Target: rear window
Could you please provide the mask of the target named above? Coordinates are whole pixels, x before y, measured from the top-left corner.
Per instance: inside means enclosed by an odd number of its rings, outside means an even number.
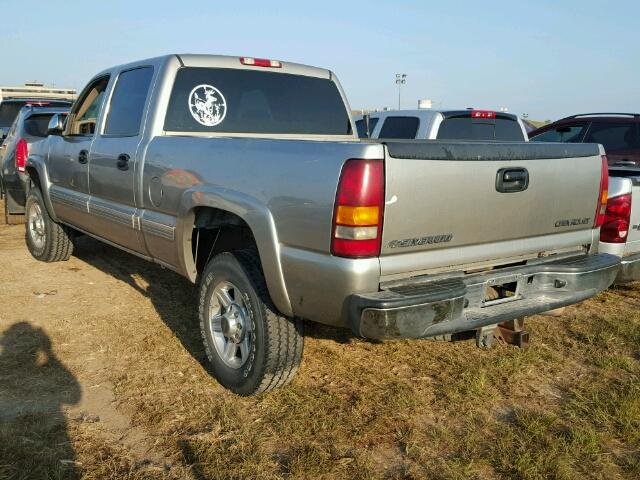
[[[231,133],[332,135],[352,135],[351,123],[346,108],[336,84],[328,79],[279,73],[237,69],[220,69],[187,67],[178,71],[170,99],[164,127],[168,131]]]
[[[384,139],[415,139],[419,125],[419,119],[415,117],[390,116],[385,119],[378,137]]]
[[[0,103],[0,126],[6,127],[11,125],[17,116],[21,108],[25,106],[26,104],[31,102],[27,100],[23,101],[9,101]],[[52,101],[43,99],[41,105],[51,107],[62,107],[69,106],[71,102]],[[33,103],[38,104],[36,99]]]
[[[437,134],[437,139],[458,140],[485,140],[508,141],[525,141],[524,134],[519,124],[516,119],[508,118],[478,119],[472,119],[469,114],[464,116],[457,116],[443,119]]]
[[[366,135],[364,120],[358,120],[355,122],[359,138],[368,138],[367,133]],[[369,135],[373,132],[378,122],[378,118],[373,117],[369,119]]]
[[[610,152],[622,150],[636,149],[640,147],[635,131],[633,123],[626,124],[604,123],[593,122],[584,141],[587,143],[598,143],[603,145],[606,151]]]
[[[29,116],[24,122],[24,128],[25,132],[28,136],[39,137],[46,137],[47,135],[48,124],[53,114],[38,114]]]
[[[530,139],[531,141],[548,142],[580,143],[585,129],[585,124],[578,124],[576,125],[563,125],[556,127],[534,136]]]

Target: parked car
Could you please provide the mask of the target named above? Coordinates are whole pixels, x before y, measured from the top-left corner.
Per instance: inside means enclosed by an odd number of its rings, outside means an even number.
[[[23,223],[25,199],[25,184],[28,178],[25,172],[25,166],[28,154],[32,144],[46,137],[49,123],[54,114],[66,115],[68,108],[55,108],[27,105],[22,108],[10,129],[5,141],[0,147],[0,190],[5,198],[4,207],[4,217],[7,224]]]
[[[610,165],[621,165],[640,166],[640,114],[626,113],[590,113],[570,116],[544,126],[529,133],[529,140],[539,142],[599,143],[604,146]]]
[[[367,135],[364,116],[356,116],[355,121],[359,138],[406,139],[478,140],[517,141],[527,141],[528,137],[522,121],[516,115],[488,110],[467,109],[455,110],[418,109],[375,112],[368,114],[369,120],[369,134]]]
[[[608,287],[617,274],[620,258],[597,251],[599,231],[606,205],[607,168],[600,145],[533,144],[525,142],[359,141],[346,100],[335,74],[324,69],[272,60],[205,55],[169,55],[106,69],[89,82],[70,111],[65,127],[54,115],[50,134],[28,158],[26,170],[31,180],[26,204],[28,249],[36,259],[47,262],[67,260],[72,252],[74,231],[83,232],[180,273],[198,285],[201,335],[215,376],[223,385],[244,396],[288,384],[299,366],[303,348],[302,319],[349,328],[358,336],[373,339],[422,338],[495,326],[501,322],[579,302]]]
[[[616,255],[622,258],[621,267],[615,281],[618,284],[640,280],[640,168],[632,167],[609,167],[608,202],[604,222],[601,228],[600,239],[600,251]]]

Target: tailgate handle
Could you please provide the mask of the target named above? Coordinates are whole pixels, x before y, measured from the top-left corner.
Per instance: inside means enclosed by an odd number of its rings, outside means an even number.
[[[529,176],[528,171],[524,168],[503,168],[498,171],[496,177],[496,189],[498,192],[507,193],[521,192],[527,189],[529,182]]]

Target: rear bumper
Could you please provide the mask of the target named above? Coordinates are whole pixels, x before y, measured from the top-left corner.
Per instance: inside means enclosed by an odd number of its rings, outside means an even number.
[[[614,283],[619,284],[631,282],[636,281],[640,281],[640,254],[636,254],[621,258],[620,267]]]
[[[528,265],[466,276],[460,275],[440,280],[414,279],[411,283],[393,286],[377,293],[352,295],[349,300],[349,321],[352,329],[357,335],[372,339],[421,338],[470,330],[489,325],[570,305],[589,298],[610,286],[616,277],[620,266],[620,258],[609,254],[597,254],[590,256],[583,256],[551,262]],[[485,302],[485,292],[488,286],[507,283],[517,284],[515,296],[499,302]]]

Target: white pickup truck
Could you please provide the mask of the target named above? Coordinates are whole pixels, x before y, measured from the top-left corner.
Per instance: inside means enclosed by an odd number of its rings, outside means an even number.
[[[614,166],[609,168],[608,202],[604,222],[601,228],[600,244],[599,251],[616,255],[622,258],[621,267],[615,280],[617,284],[640,280],[640,169],[636,167]]]
[[[517,116],[508,113],[489,110],[469,109],[416,109],[409,110],[381,111],[355,117],[355,124],[360,138],[446,140],[505,141],[528,141],[525,127]]]

